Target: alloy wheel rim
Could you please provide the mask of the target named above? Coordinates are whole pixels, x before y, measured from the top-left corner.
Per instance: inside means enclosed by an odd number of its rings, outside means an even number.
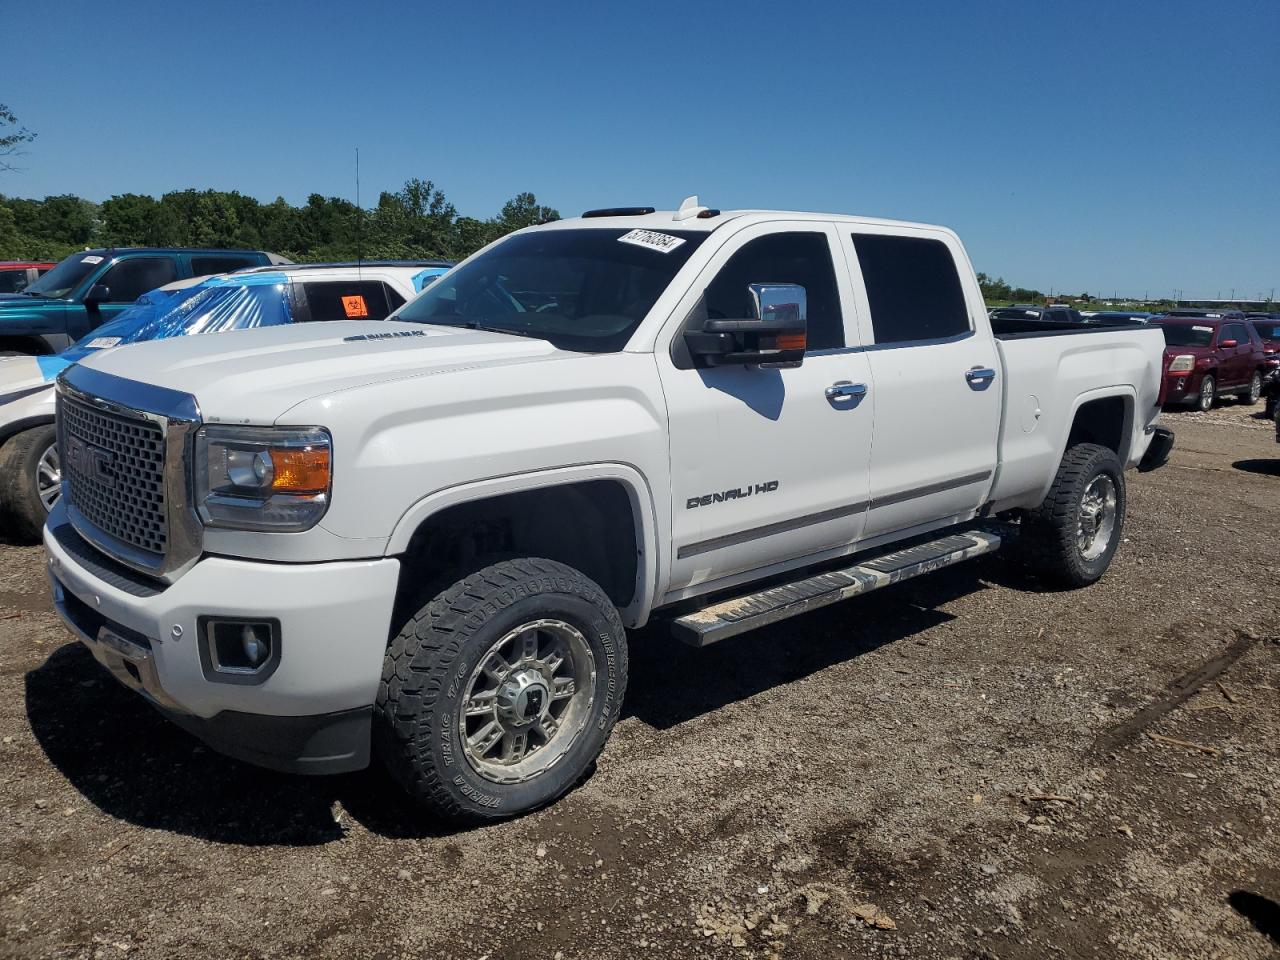
[[[1095,560],[1107,550],[1114,534],[1118,509],[1118,497],[1116,484],[1108,474],[1098,474],[1087,486],[1080,504],[1077,528],[1077,546],[1082,557],[1088,561]]]
[[[1200,405],[1202,409],[1206,410],[1211,407],[1214,394],[1214,384],[1211,378],[1207,377],[1202,382],[1200,394]]]
[[[582,632],[562,619],[540,619],[517,626],[488,648],[470,674],[459,705],[458,726],[463,752],[472,768],[484,778],[499,783],[520,783],[536,777],[560,761],[585,729],[594,699],[596,672],[595,658]]]
[[[36,467],[36,488],[38,496],[46,512],[50,511],[59,498],[61,490],[61,479],[60,461],[56,445],[51,445],[41,454]]]

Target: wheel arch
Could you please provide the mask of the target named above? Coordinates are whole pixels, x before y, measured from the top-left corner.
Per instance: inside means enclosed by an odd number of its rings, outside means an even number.
[[[649,485],[635,468],[618,462],[562,468],[472,482],[437,491],[418,501],[399,519],[384,552],[402,557],[401,592],[431,575],[433,569],[445,569],[469,552],[512,552],[543,557],[571,565],[600,584],[616,605],[627,627],[642,626],[652,605],[658,576],[656,511]]]
[[[1116,386],[1087,392],[1078,397],[1072,409],[1069,427],[1059,452],[1059,461],[1072,446],[1080,443],[1094,443],[1112,450],[1124,465],[1128,465],[1135,446],[1135,433],[1136,391],[1130,386]]]
[[[0,445],[19,434],[37,427],[55,424],[55,418],[51,415],[40,415],[25,418],[0,426]]]

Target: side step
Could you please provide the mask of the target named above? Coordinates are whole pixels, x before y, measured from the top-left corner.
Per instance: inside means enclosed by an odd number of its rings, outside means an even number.
[[[678,639],[693,646],[703,646],[775,622],[995,551],[1001,544],[1000,536],[989,532],[976,530],[948,536],[905,549],[864,560],[853,566],[824,573],[727,600],[672,620],[672,633]]]

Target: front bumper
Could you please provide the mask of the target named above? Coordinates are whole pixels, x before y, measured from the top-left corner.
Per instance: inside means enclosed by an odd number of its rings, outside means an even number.
[[[55,605],[64,622],[107,670],[216,750],[276,769],[327,773],[367,766],[369,721],[381,673],[399,572],[397,559],[285,565],[206,556],[171,585],[147,580],[106,559],[75,532],[60,505],[51,513],[44,535]],[[280,625],[279,665],[260,683],[226,682],[208,675],[207,657],[202,664],[198,617],[274,618]]]
[[[1198,401],[1203,374],[1198,369],[1183,373],[1165,373],[1165,381],[1164,402],[1168,404],[1177,404],[1192,403]]]

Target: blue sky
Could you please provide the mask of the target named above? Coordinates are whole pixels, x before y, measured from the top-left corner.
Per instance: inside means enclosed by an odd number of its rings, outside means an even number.
[[[961,232],[977,268],[1027,286],[1097,292],[1255,295],[1280,286],[1280,0],[1128,3],[952,2],[852,3],[833,0],[607,3],[389,3],[151,4],[21,4],[7,8],[0,96],[39,137],[15,173],[0,174],[0,192],[21,197],[73,192],[99,201],[117,193],[212,187],[299,203],[311,192],[353,197],[352,147],[360,145],[364,202],[414,176],[431,177],[464,214],[488,217],[511,195],[528,189],[566,215],[594,206],[640,203],[670,208],[692,192],[709,205],[819,210],[940,222]]]

